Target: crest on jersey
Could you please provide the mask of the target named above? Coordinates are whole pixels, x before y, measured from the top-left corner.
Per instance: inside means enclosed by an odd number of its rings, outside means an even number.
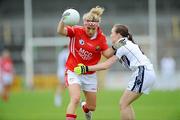
[[[96,49],[96,51],[100,50],[100,46],[98,44],[95,49]]]
[[[84,40],[80,39],[79,42],[80,45],[84,45],[85,41],[84,43]]]

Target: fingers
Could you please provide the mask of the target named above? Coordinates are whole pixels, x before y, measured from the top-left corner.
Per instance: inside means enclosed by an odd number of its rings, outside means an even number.
[[[79,75],[82,74],[84,74],[88,72],[88,67],[81,63],[77,65],[78,66],[74,68],[74,72]]]
[[[69,14],[71,13],[67,12],[63,14],[62,17],[65,17],[71,15]]]
[[[69,12],[64,12],[66,13],[62,14],[62,20],[64,23],[65,18],[66,20],[70,14]]]
[[[75,73],[79,75],[82,74],[81,69],[81,67],[75,67],[74,70]]]
[[[86,66],[84,64],[80,63],[79,62],[78,66]]]
[[[123,38],[119,39],[113,46],[113,48],[117,50],[119,48],[122,46],[124,46],[126,43],[125,39]]]

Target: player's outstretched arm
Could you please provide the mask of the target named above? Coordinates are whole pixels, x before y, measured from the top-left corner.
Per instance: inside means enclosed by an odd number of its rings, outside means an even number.
[[[117,56],[113,55],[113,56],[105,61],[105,62],[97,64],[92,66],[88,66],[88,71],[97,71],[104,70],[109,68],[115,63],[118,58]]]
[[[115,52],[116,51],[112,48],[109,48],[104,51],[102,53],[104,57],[109,58],[113,56]]]
[[[89,71],[97,71],[104,70],[110,68],[113,64],[114,63],[115,63],[118,58],[118,57],[114,55],[115,56],[113,56],[107,60],[105,62],[90,66],[85,66],[85,65],[80,63],[79,65],[78,63],[78,66],[74,68],[74,72],[79,75],[82,74],[84,74],[88,72]]]

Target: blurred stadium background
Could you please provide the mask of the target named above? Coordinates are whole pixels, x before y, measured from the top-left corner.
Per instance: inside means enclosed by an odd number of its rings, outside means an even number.
[[[25,120],[30,119],[34,120],[55,119],[60,120],[64,119],[65,107],[68,103],[67,92],[64,93],[66,103],[60,108],[53,107],[53,98],[54,90],[58,82],[56,74],[57,68],[57,55],[62,49],[63,45],[67,44],[68,42],[67,38],[61,37],[58,36],[56,30],[58,22],[59,21],[64,10],[68,8],[74,8],[78,10],[81,16],[92,8],[98,5],[104,7],[105,11],[102,20],[101,26],[105,34],[109,36],[113,24],[118,23],[128,25],[135,40],[142,48],[145,53],[152,61],[156,69],[157,75],[157,82],[152,93],[137,102],[135,109],[137,109],[137,118],[143,120],[180,120],[180,102],[177,101],[180,97],[179,91],[180,87],[180,76],[179,72],[180,68],[180,55],[178,51],[180,51],[180,0],[170,0],[166,1],[162,0],[91,0],[84,0],[0,0],[0,49],[6,48],[10,50],[15,67],[16,74],[13,82],[12,93],[9,103],[4,103],[0,100],[0,120]],[[109,120],[113,120],[118,119],[118,102],[121,92],[126,86],[128,79],[130,73],[121,67],[120,63],[116,63],[110,70],[106,71],[98,72],[100,89],[98,110],[95,114],[95,119],[100,120],[106,119]],[[164,80],[161,74],[161,59],[168,54],[172,56],[176,63],[175,72],[172,78],[167,80]],[[109,112],[114,110],[112,115],[103,118],[103,115]],[[112,94],[111,98],[105,99]],[[152,118],[149,112],[152,112]],[[81,116],[78,120],[83,119]],[[102,58],[102,62],[106,59]],[[79,23],[82,24],[82,19]],[[80,116],[83,113],[79,112]],[[24,114],[22,117],[20,113]],[[106,103],[104,106],[103,101]]]

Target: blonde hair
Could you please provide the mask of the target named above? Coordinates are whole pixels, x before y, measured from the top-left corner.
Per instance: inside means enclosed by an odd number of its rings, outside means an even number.
[[[88,12],[84,14],[83,19],[84,20],[95,22],[100,22],[101,20],[101,15],[103,14],[104,10],[105,9],[99,6],[95,6],[97,7],[93,8]]]

